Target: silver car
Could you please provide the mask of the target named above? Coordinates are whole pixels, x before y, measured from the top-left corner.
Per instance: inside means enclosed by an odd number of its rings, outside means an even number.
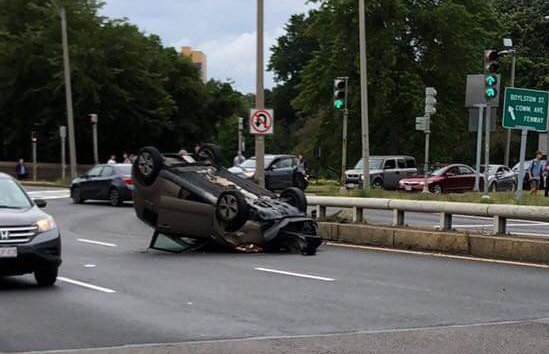
[[[371,187],[376,188],[397,189],[400,179],[410,177],[417,174],[417,170],[415,158],[411,156],[401,155],[393,155],[389,156],[370,156],[369,161],[369,170]],[[363,176],[363,161],[361,158],[354,168],[345,172],[345,178],[347,186],[358,185],[362,184]]]

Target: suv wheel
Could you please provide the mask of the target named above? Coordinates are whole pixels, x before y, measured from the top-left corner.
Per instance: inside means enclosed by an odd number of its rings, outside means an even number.
[[[54,285],[57,279],[58,273],[58,267],[48,266],[34,272],[35,279],[38,285],[44,287],[49,287]]]
[[[248,218],[248,205],[243,195],[237,191],[223,191],[219,197],[216,206],[216,215],[220,221],[226,225],[225,230],[231,232],[240,229],[246,222]]]
[[[132,173],[139,182],[147,186],[152,185],[155,181],[162,167],[163,163],[163,158],[159,150],[153,147],[146,147],[141,149],[138,155],[137,159],[132,168]]]
[[[198,156],[198,160],[205,161],[209,161],[213,164],[221,164],[222,162],[222,157],[221,148],[218,146],[214,144],[203,144],[199,149],[197,153]]]
[[[372,183],[372,187],[375,189],[382,189],[383,187],[383,180],[380,178],[376,178]]]
[[[302,212],[307,212],[307,202],[306,197],[304,193],[301,189],[295,187],[291,187],[286,189],[281,193],[280,198],[283,201],[293,206]]]

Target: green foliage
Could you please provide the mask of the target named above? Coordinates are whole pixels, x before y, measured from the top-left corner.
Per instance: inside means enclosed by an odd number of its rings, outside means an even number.
[[[482,71],[482,57],[484,49],[497,46],[501,40],[502,26],[490,0],[367,0],[366,9],[370,132],[371,150],[372,154],[412,154],[420,159],[423,155],[423,133],[415,131],[415,117],[423,114],[425,87],[432,86],[438,89],[438,113],[432,117],[432,159],[436,162],[471,162],[474,155],[474,136],[467,132],[466,111],[463,107],[466,75]],[[341,157],[341,114],[334,111],[332,93],[333,80],[338,76],[348,76],[350,88],[349,107],[349,163],[353,164],[359,157],[361,149],[360,118],[360,72],[357,1],[316,0],[321,6],[307,15],[293,17],[287,26],[288,33],[280,38],[274,48],[270,66],[280,85],[272,92],[280,92],[291,103],[296,119],[292,124],[294,150],[305,152],[312,166],[336,169]],[[499,144],[495,158],[502,157],[502,149]],[[323,152],[319,158],[313,158],[319,149]],[[504,133],[499,131],[495,140]]]
[[[64,5],[67,13],[77,145],[79,163],[91,162],[92,156],[91,127],[87,115],[96,112],[99,116],[99,147],[102,160],[112,153],[120,154],[124,151],[135,151],[145,145],[154,145],[165,151],[177,151],[183,146],[190,148],[194,144],[215,139],[219,128],[225,120],[242,111],[241,97],[233,91],[229,84],[211,82],[206,85],[200,80],[198,71],[189,60],[178,55],[173,48],[164,48],[158,36],[146,36],[135,26],[123,20],[108,19],[97,15],[102,2],[94,0],[49,1],[41,0],[3,0],[0,9],[0,94],[0,134],[3,140],[0,149],[0,159],[12,160],[20,156],[29,157],[30,131],[35,130],[40,133],[39,156],[42,161],[58,161],[59,151],[58,127],[66,124],[66,113],[59,9],[58,5]]]

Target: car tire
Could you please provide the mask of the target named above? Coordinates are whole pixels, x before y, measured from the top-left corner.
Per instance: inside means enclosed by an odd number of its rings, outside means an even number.
[[[443,189],[441,185],[440,184],[436,184],[432,186],[431,189],[434,194],[443,194]]]
[[[48,266],[34,272],[34,276],[36,281],[39,286],[44,287],[50,287],[54,285],[57,279],[58,275],[58,268],[56,267]]]
[[[383,185],[383,180],[381,178],[377,178],[373,180],[372,184],[372,188],[375,189],[383,189],[384,183]]]
[[[145,147],[140,150],[137,158],[132,168],[132,173],[135,179],[142,184],[148,186],[153,184],[156,180],[162,168],[163,164],[163,158],[159,150],[154,147]]]
[[[285,202],[293,206],[302,212],[307,212],[307,202],[305,194],[302,190],[296,187],[291,187],[284,190],[280,195],[280,199]]]
[[[71,192],[71,197],[73,201],[74,204],[80,204],[84,203],[85,199],[81,198],[81,191],[79,186],[74,186]]]
[[[244,196],[239,191],[223,191],[219,197],[216,206],[216,215],[219,221],[221,221],[225,226],[225,230],[231,232],[235,231],[241,228],[248,221],[249,208]]]
[[[116,188],[112,188],[109,193],[109,201],[111,205],[111,206],[116,207],[123,205],[123,201],[121,197],[120,193]]]
[[[222,152],[220,147],[214,144],[203,144],[199,149],[197,153],[197,159],[201,161],[208,161],[212,163],[217,165],[222,163]]]

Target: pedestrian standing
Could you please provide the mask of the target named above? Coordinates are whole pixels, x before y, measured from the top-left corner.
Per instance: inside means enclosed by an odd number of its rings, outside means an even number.
[[[238,166],[243,163],[246,159],[240,151],[235,157],[233,160],[233,166]]]
[[[116,161],[116,155],[111,155],[107,163],[108,164],[114,164],[118,163]]]
[[[127,153],[123,153],[123,162],[124,164],[128,164],[132,163],[132,162],[128,154]]]
[[[529,173],[531,188],[530,195],[537,195],[537,192],[541,184],[541,180],[544,169],[544,162],[540,159],[542,159],[543,153],[538,150],[535,154],[535,159],[533,159],[530,166]]]
[[[307,163],[303,155],[299,154],[298,157],[298,164],[296,170],[296,174],[295,176],[296,180],[295,182],[297,187],[303,190],[307,189],[307,181],[308,177],[307,168]]]
[[[27,177],[28,171],[27,167],[24,162],[24,159],[19,159],[18,163],[16,166],[16,173],[18,180],[23,180]]]

